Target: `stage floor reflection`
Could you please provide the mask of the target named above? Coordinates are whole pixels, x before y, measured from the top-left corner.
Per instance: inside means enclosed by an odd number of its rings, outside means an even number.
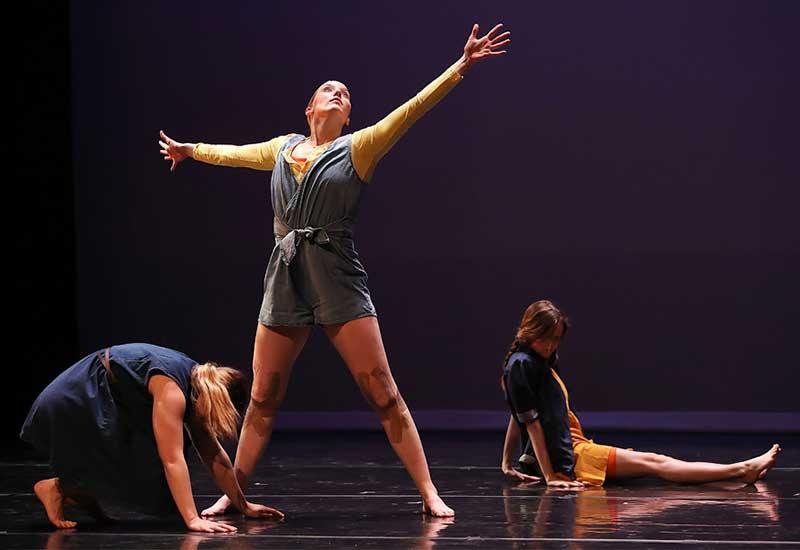
[[[492,432],[436,432],[422,433],[434,480],[447,503],[457,511],[455,520],[438,520],[420,515],[420,498],[380,432],[278,432],[249,492],[252,500],[276,507],[287,513],[284,522],[246,521],[234,515],[226,518],[240,529],[234,536],[188,534],[180,521],[139,516],[110,509],[119,522],[101,527],[77,512],[67,516],[80,522],[77,530],[53,531],[31,490],[33,482],[48,475],[48,467],[24,450],[6,450],[0,468],[0,548],[130,548],[233,549],[278,548],[558,548],[785,547],[800,546],[800,436],[677,434],[594,433],[595,441],[659,452],[690,460],[729,461],[743,459],[762,452],[775,440],[784,448],[776,469],[753,487],[731,482],[692,486],[642,479],[579,492],[551,491],[540,485],[523,485],[507,482],[497,468],[503,434]],[[197,461],[191,463],[198,508],[211,504],[217,492]]]

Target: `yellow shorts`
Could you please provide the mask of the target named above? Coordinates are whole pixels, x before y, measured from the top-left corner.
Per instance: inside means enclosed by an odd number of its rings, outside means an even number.
[[[576,442],[573,447],[575,462],[575,475],[577,480],[591,486],[602,486],[606,478],[610,464],[613,470],[616,457],[616,451],[614,447],[597,444],[590,440]]]

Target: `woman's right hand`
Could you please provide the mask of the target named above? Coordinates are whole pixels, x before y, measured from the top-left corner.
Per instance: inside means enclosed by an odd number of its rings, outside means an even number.
[[[211,533],[232,533],[238,531],[235,526],[225,523],[212,521],[197,517],[187,523],[187,527],[192,531]]]
[[[509,478],[514,481],[531,482],[537,482],[541,481],[541,478],[525,474],[518,471],[512,467],[508,465],[502,465],[501,467],[503,474]]]
[[[177,142],[169,137],[162,131],[160,131],[159,145],[161,146],[161,153],[164,157],[165,160],[172,161],[170,170],[172,173],[180,162],[191,156],[191,152],[193,148],[194,144],[184,143]]]
[[[547,481],[547,487],[555,489],[576,490],[580,490],[586,488],[582,482],[570,480],[554,477]]]

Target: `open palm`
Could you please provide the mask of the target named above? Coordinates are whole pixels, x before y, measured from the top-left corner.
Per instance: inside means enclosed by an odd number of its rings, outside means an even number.
[[[464,48],[464,56],[468,64],[471,64],[486,57],[504,55],[507,50],[500,49],[510,42],[510,31],[499,33],[503,26],[502,24],[498,24],[493,27],[491,31],[482,37],[478,37],[479,28],[478,24],[474,24],[473,28]]]

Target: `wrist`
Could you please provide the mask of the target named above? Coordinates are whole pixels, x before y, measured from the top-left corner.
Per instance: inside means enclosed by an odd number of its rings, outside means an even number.
[[[190,524],[201,518],[200,517],[195,510],[195,512],[193,515],[191,514],[184,518],[185,524],[188,526],[192,525]]]
[[[455,69],[458,74],[462,76],[467,72],[472,65],[472,62],[465,56],[467,55],[462,55],[459,59],[455,64]]]

